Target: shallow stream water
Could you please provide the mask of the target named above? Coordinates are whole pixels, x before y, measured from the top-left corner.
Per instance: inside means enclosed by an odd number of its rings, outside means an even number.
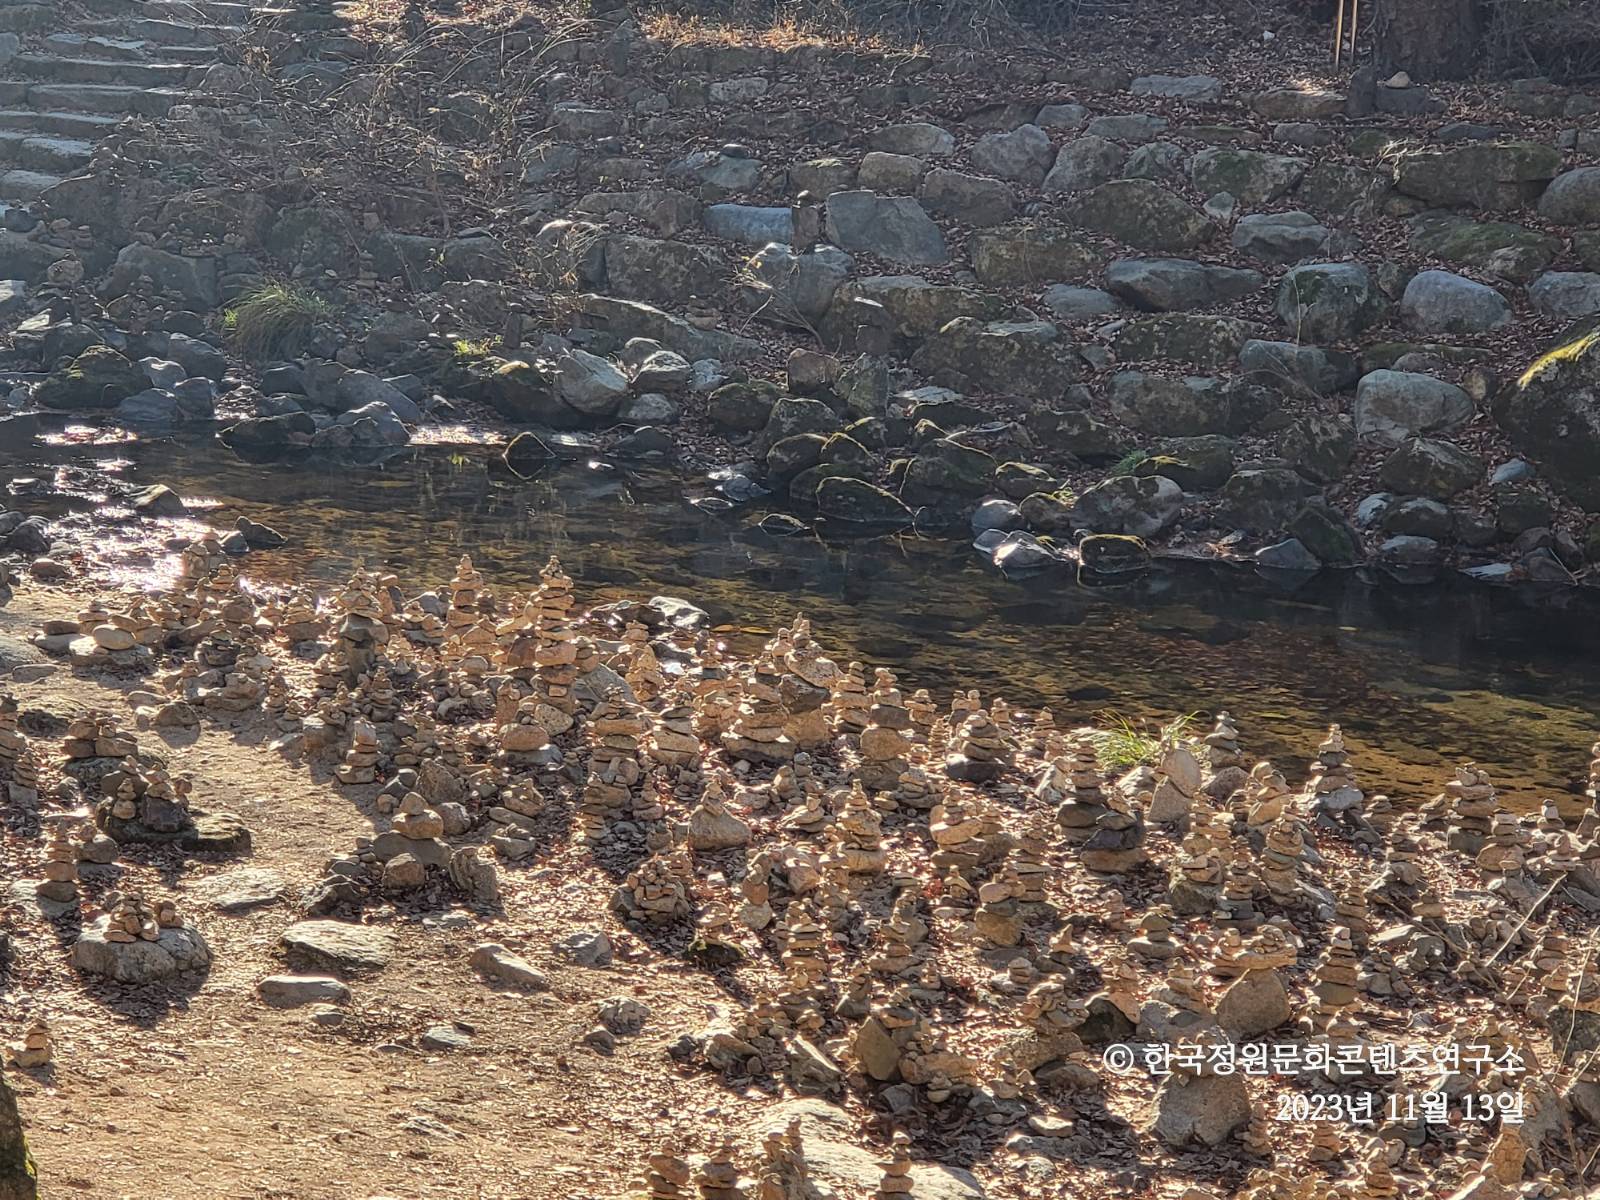
[[[1409,804],[1435,795],[1458,760],[1476,759],[1520,808],[1550,793],[1580,790],[1600,720],[1600,596],[1582,591],[1538,594],[1469,586],[1406,587],[1352,573],[1321,576],[1289,592],[1246,569],[1171,563],[1129,586],[1089,587],[1065,573],[1020,581],[1001,578],[964,542],[907,537],[826,543],[815,537],[774,537],[755,527],[759,510],[708,513],[688,504],[683,479],[579,462],[527,481],[500,469],[494,448],[471,442],[413,447],[380,464],[304,459],[249,465],[213,441],[129,440],[49,425],[40,439],[25,420],[0,427],[0,462],[15,479],[10,505],[58,519],[111,578],[147,587],[175,562],[160,543],[198,530],[195,520],[108,522],[128,488],[167,482],[184,496],[196,517],[226,530],[242,514],[287,534],[289,546],[243,560],[246,578],[336,583],[358,561],[394,571],[408,587],[438,586],[466,551],[494,586],[525,587],[554,552],[591,601],[674,593],[707,608],[733,639],[758,635],[804,611],[833,656],[893,667],[906,687],[926,686],[945,698],[956,685],[1002,694],[1016,706],[1050,705],[1062,725],[1118,714],[1137,722],[1231,711],[1248,753],[1272,757],[1296,785],[1328,722],[1341,721],[1363,786]]]

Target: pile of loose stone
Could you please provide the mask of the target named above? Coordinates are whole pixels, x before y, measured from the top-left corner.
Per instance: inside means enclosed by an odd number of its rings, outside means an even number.
[[[1098,733],[964,691],[945,708],[920,690],[907,697],[892,673],[830,659],[803,617],[742,654],[631,601],[584,612],[554,559],[531,595],[494,592],[466,559],[446,588],[409,597],[396,577],[360,572],[333,595],[245,592],[229,570],[191,571],[147,609],[159,629],[150,712],[241,674],[254,703],[204,708],[205,720],[268,722],[277,752],[339,768],[335,787],[373,805],[382,832],[336,860],[303,905],[310,915],[347,915],[366,906],[500,905],[500,874],[532,859],[612,872],[614,917],[704,969],[732,974],[750,1001],[670,1047],[681,1069],[713,1070],[735,1085],[870,1102],[905,1131],[936,1131],[971,1156],[1001,1146],[1038,1171],[1139,1114],[1157,1157],[1197,1145],[1229,1150],[1245,1194],[1270,1200],[1312,1177],[1362,1196],[1477,1181],[1475,1195],[1565,1196],[1576,1168],[1562,1130],[1600,1128],[1600,1076],[1589,1047],[1551,1031],[1600,1028],[1600,993],[1579,967],[1600,913],[1600,745],[1586,795],[1552,797],[1535,819],[1506,810],[1482,769],[1464,763],[1438,797],[1407,813],[1365,790],[1340,729],[1332,727],[1304,772],[1250,762],[1247,731],[1223,713],[1204,737],[1160,746],[1146,763],[1106,770]],[[1402,1106],[1371,1129],[1319,1134],[1311,1157],[1272,1131],[1270,1103],[1306,1078],[1254,1081],[1199,1065],[1157,1080],[1107,1071],[1099,1057],[1113,1043],[1173,1047],[1291,1043],[1333,1051],[1416,1040],[1513,1048],[1537,1067],[1384,1078],[1329,1076],[1384,1103],[1432,1089],[1518,1096],[1539,1120],[1439,1130]],[[99,789],[95,820],[107,831],[180,832],[189,813],[186,782],[140,763],[136,735],[92,715],[69,728],[62,767]],[[156,946],[178,971],[204,964],[204,944],[165,898],[110,892],[73,953],[80,967],[116,976],[127,946]],[[54,825],[39,893],[74,905],[82,834]],[[652,1159],[648,1195],[682,1195],[690,1177],[672,1155]],[[719,1149],[694,1179],[705,1195],[724,1195],[740,1174]],[[779,1137],[754,1170],[794,1173],[804,1148]],[[9,772],[38,751],[10,721],[0,733]],[[538,973],[492,945],[483,970],[519,982]],[[905,1194],[904,1143],[885,1164],[880,1195]]]

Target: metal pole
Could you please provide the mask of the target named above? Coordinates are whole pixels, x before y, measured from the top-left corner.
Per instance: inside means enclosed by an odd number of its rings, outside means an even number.
[[[1333,63],[1336,68],[1340,63],[1343,41],[1343,33],[1345,0],[1336,0],[1336,16],[1335,33],[1333,45]]]
[[[1351,0],[1350,24],[1351,28],[1350,43],[1350,55],[1352,62],[1356,59],[1357,47],[1358,19],[1359,0]]]

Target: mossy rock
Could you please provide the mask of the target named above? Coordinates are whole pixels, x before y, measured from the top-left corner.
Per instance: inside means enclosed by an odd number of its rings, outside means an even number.
[[[1083,569],[1098,574],[1129,574],[1148,570],[1151,564],[1151,554],[1145,542],[1137,536],[1104,533],[1087,535],[1077,546]]]
[[[1230,193],[1242,203],[1252,205],[1268,203],[1285,195],[1301,181],[1306,171],[1306,162],[1298,158],[1235,148],[1217,148],[1199,152],[1191,162],[1191,179],[1203,194]]]
[[[67,411],[112,408],[128,397],[149,388],[149,381],[126,357],[107,346],[97,345],[86,349],[65,369],[54,372],[36,387],[34,397],[37,403],[46,408]]]
[[[860,479],[837,477],[823,480],[816,490],[816,508],[825,516],[848,523],[890,527],[900,527],[911,523],[912,513],[906,505],[884,489]]]
[[[934,501],[945,495],[980,496],[992,487],[997,467],[993,457],[979,448],[966,445],[954,438],[946,437],[935,440],[922,449],[912,461],[906,473],[907,488]]]
[[[1362,557],[1362,542],[1343,514],[1321,499],[1312,499],[1285,527],[1285,532],[1300,541],[1319,561],[1328,566],[1349,566],[1358,563]]]
[[[1415,437],[1409,439],[1390,454],[1381,467],[1379,478],[1386,487],[1403,494],[1421,496],[1438,500],[1447,500],[1477,484],[1485,475],[1485,466],[1481,458],[1446,440]]]
[[[1426,213],[1412,220],[1410,242],[1412,251],[1438,258],[1452,264],[1471,266],[1511,282],[1526,283],[1544,271],[1562,250],[1561,240],[1509,222],[1474,222],[1452,214]]]
[[[1234,364],[1245,342],[1264,337],[1266,331],[1262,327],[1239,318],[1187,313],[1170,313],[1125,322],[1115,337],[1113,348],[1120,362],[1162,361],[1179,363],[1202,370],[1221,370]]]
[[[1169,252],[1193,249],[1211,240],[1217,227],[1203,214],[1173,193],[1148,180],[1112,180],[1079,196],[1071,209],[1071,217],[1085,229],[1108,236],[1139,250]]]
[[[1079,238],[1065,231],[1027,222],[989,229],[974,234],[968,246],[973,270],[981,284],[993,287],[1033,286],[1047,283],[1078,282],[1090,277],[1099,265],[1099,254]]]
[[[1158,474],[1172,480],[1186,491],[1208,491],[1221,487],[1233,473],[1235,442],[1218,434],[1170,439],[1162,444],[1162,453],[1142,460],[1133,472],[1138,476]]]
[[[802,433],[783,438],[772,446],[766,456],[767,467],[773,478],[779,480],[790,479],[815,466],[820,460],[823,447],[827,440],[822,435],[813,433]]]
[[[763,429],[768,423],[780,393],[774,385],[764,382],[737,382],[723,385],[710,393],[707,399],[707,414],[715,425],[725,431],[739,433],[754,432]]]
[[[557,429],[576,428],[584,423],[584,416],[560,399],[556,393],[554,372],[546,361],[534,361],[490,359],[487,364],[493,368],[481,384],[481,396],[486,403],[506,419],[517,423],[541,425]]]
[[[995,486],[1001,494],[1014,501],[1020,501],[1036,493],[1053,491],[1060,482],[1046,470],[1037,466],[1016,462],[1008,462],[1000,465],[996,471]]]

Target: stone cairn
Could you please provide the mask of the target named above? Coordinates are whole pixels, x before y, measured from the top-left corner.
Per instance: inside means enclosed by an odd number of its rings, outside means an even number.
[[[75,903],[78,899],[79,863],[79,847],[67,823],[62,820],[52,824],[50,840],[47,846],[43,880],[35,886],[39,899],[63,905]]]
[[[350,744],[335,775],[339,783],[348,786],[359,786],[376,782],[381,749],[377,731],[372,724],[364,720],[355,720],[350,724]]]
[[[159,919],[161,911],[147,902],[141,894],[128,892],[114,891],[106,894],[102,902],[110,918],[103,938],[108,942],[128,944],[138,941],[157,941],[163,924]],[[168,915],[167,926],[179,925],[175,908],[168,903],[165,909]]]
[[[955,749],[946,757],[945,773],[955,780],[979,783],[997,778],[1006,767],[1010,754],[1010,749],[1001,726],[996,723],[989,712],[979,708],[969,713],[955,731]]]
[[[1246,774],[1237,729],[1228,713],[1220,711],[1212,731],[1204,737],[1207,759],[1207,777],[1204,786],[1207,795],[1216,801],[1224,801],[1243,784]]]
[[[1581,841],[1591,841],[1600,840],[1600,741],[1596,741],[1592,747],[1585,795],[1589,802],[1588,808],[1579,821],[1577,836]]]
[[[897,1131],[892,1138],[889,1154],[879,1162],[881,1177],[875,1193],[875,1200],[903,1200],[913,1194],[915,1184],[911,1174],[913,1164],[910,1155],[910,1137],[902,1131]]]
[[[1092,836],[1098,821],[1109,812],[1097,753],[1091,741],[1081,737],[1069,755],[1058,756],[1047,767],[1038,787],[1038,794],[1046,803],[1057,804],[1056,819],[1069,841],[1085,842]]]
[[[1457,768],[1455,778],[1446,783],[1444,791],[1433,803],[1429,815],[1440,812],[1447,813],[1449,824],[1446,841],[1449,848],[1474,856],[1482,849],[1490,834],[1494,816],[1499,807],[1496,792],[1486,773],[1471,762]]]
[[[743,1200],[743,1194],[739,1187],[739,1170],[735,1156],[735,1148],[731,1142],[723,1141],[713,1148],[695,1175],[695,1181],[699,1200]]]
[[[641,1200],[689,1200],[690,1194],[687,1190],[691,1177],[691,1169],[688,1162],[670,1151],[654,1152],[648,1157]]]
[[[1359,820],[1364,797],[1356,781],[1339,724],[1329,726],[1327,737],[1319,746],[1306,786],[1309,813],[1313,819],[1335,829],[1350,827]]]
[[[886,669],[878,668],[868,710],[868,724],[859,734],[860,767],[859,778],[862,785],[876,792],[896,788],[902,775],[909,767],[907,756],[911,744],[906,731],[911,729],[911,720],[892,673]]]
[[[851,741],[859,737],[869,724],[869,713],[872,702],[866,687],[864,669],[861,663],[852,660],[834,683],[827,708],[836,735],[842,736]]]
[[[24,1033],[22,1043],[12,1049],[12,1060],[20,1069],[37,1069],[48,1065],[53,1059],[53,1045],[51,1029],[47,1021],[41,1017],[33,1020]]]
[[[1329,943],[1315,970],[1312,991],[1314,998],[1306,1023],[1313,1032],[1326,1032],[1332,1022],[1342,1013],[1356,1003],[1358,996],[1359,961],[1349,929],[1336,926],[1332,932]]]

